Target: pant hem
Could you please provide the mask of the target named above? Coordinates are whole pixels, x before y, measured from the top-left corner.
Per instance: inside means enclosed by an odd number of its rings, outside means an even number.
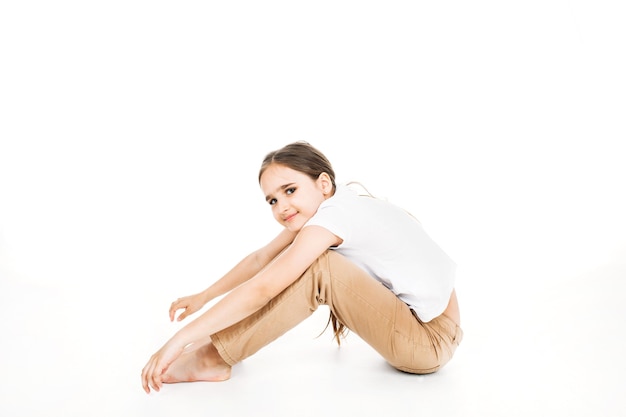
[[[225,362],[232,367],[236,364],[236,360],[235,362],[228,354],[219,337],[217,334],[213,334],[215,335],[211,335],[211,340],[218,353],[224,362]]]

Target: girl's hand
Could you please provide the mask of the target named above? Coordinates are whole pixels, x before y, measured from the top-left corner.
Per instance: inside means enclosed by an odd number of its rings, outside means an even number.
[[[163,376],[171,364],[180,356],[184,349],[184,347],[175,346],[170,339],[159,351],[158,351],[153,355],[143,369],[141,377],[143,389],[149,394],[151,386],[155,391],[159,392],[163,382]]]
[[[183,297],[176,300],[171,304],[169,311],[170,321],[174,321],[176,311],[180,309],[184,309],[184,311],[178,316],[177,321],[180,321],[201,309],[207,301],[203,293],[200,293],[190,296]]]

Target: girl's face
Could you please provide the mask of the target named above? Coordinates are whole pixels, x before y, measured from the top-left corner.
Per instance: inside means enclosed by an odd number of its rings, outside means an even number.
[[[298,232],[304,225],[316,212],[321,203],[332,195],[332,183],[328,174],[322,173],[316,181],[301,172],[279,164],[270,164],[263,173],[260,179],[260,185],[267,202],[271,207],[274,218],[288,230]]]

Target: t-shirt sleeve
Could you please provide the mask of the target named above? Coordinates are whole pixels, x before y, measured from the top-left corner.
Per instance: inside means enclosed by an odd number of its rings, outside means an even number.
[[[344,244],[350,239],[349,233],[351,220],[346,211],[341,207],[334,205],[322,205],[317,211],[311,219],[310,218],[304,227],[314,225],[322,227],[326,229],[338,237],[342,239]]]

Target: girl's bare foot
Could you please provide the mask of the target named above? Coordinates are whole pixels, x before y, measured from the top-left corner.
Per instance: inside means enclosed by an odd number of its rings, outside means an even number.
[[[209,344],[191,352],[184,353],[175,361],[170,366],[163,376],[162,381],[164,383],[193,382],[198,381],[223,381],[229,379],[231,374],[231,366],[224,362],[211,342]]]

